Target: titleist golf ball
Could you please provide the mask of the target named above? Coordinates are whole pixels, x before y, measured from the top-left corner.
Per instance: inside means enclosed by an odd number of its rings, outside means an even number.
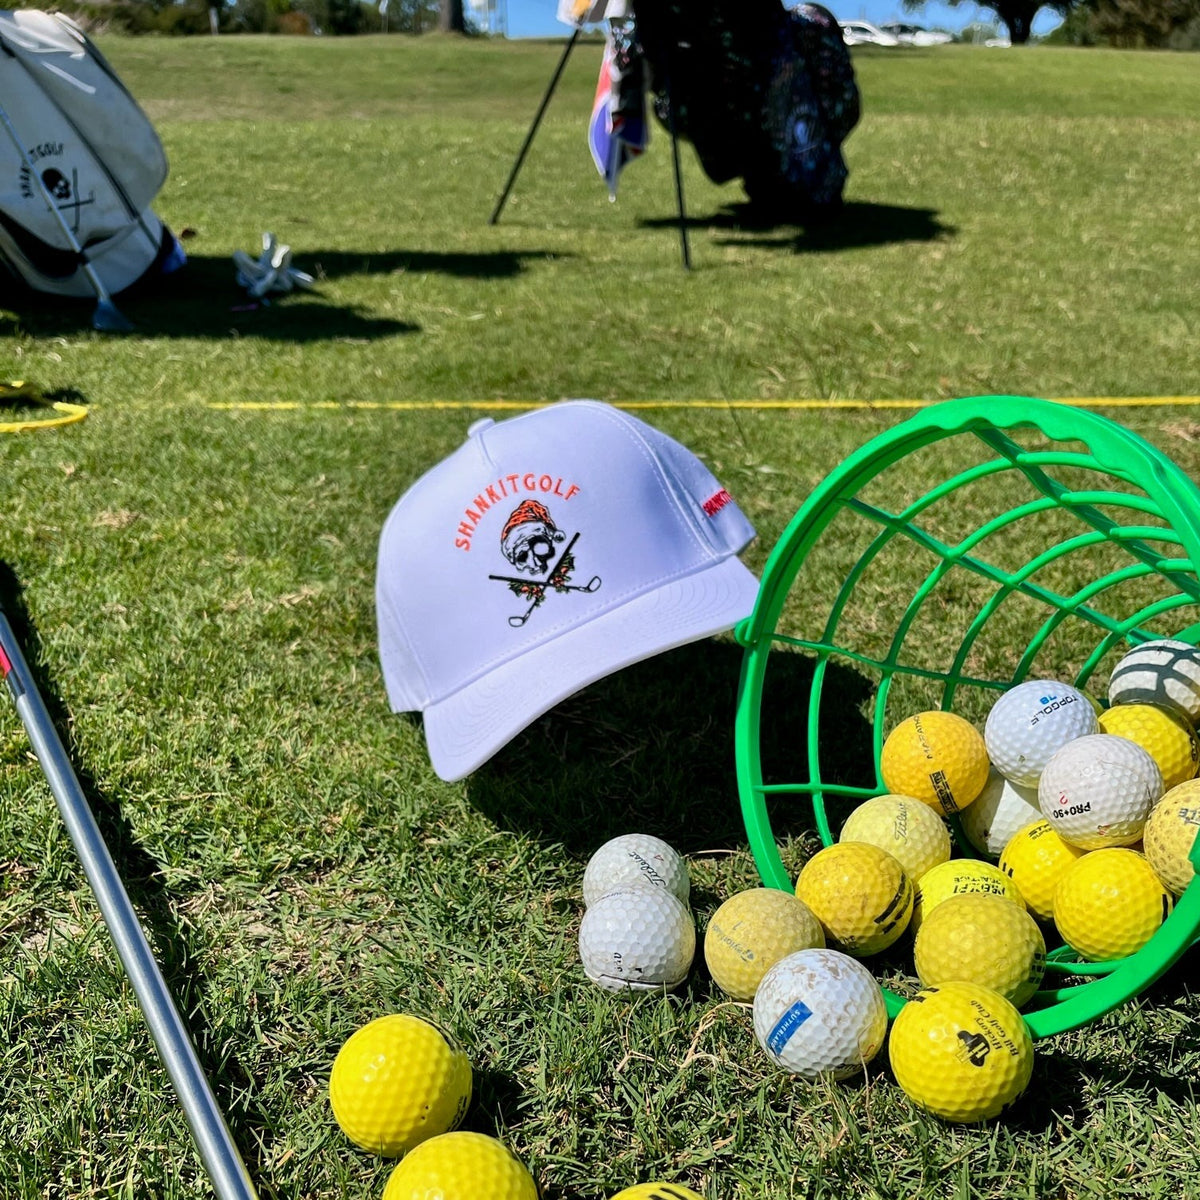
[[[763,978],[754,997],[753,1015],[756,1037],[769,1058],[783,1069],[811,1080],[823,1076],[841,1080],[862,1071],[881,1049],[887,1030],[887,1014],[881,987],[867,968],[847,955],[828,949],[809,949],[792,954],[776,963]]]
[[[1008,780],[1022,787],[1036,787],[1043,769],[1056,750],[1072,739],[1098,731],[1097,714],[1089,698],[1080,690],[1059,681],[1039,679],[1022,682],[1000,696],[990,711],[985,723],[984,738],[990,763]]]
[[[599,898],[585,911],[579,934],[579,950],[587,978],[607,990],[654,991],[678,987],[686,977],[692,963],[696,946],[696,931],[690,911],[675,895],[660,887],[622,887]]]
[[[619,836],[605,843],[592,856],[585,869],[583,881],[584,902],[588,907],[603,895],[623,886],[638,885],[665,889],[686,905],[689,899],[690,879],[685,861],[668,843],[652,835],[633,833]]]
[[[952,848],[949,829],[945,821],[934,808],[913,797],[893,794],[885,794],[866,801],[852,811],[839,833],[838,842],[865,842],[876,846],[897,858],[908,877],[914,882],[931,867],[950,858]]]
[[[1090,734],[1063,745],[1050,759],[1039,782],[1038,797],[1043,816],[1063,839],[1085,850],[1131,845],[1140,840],[1147,816],[1164,791],[1161,773],[1150,754],[1142,747],[1126,738],[1108,734]]]
[[[1108,694],[1110,704],[1141,703],[1159,704],[1178,710],[1195,726],[1200,720],[1200,651],[1189,643],[1174,639],[1159,639],[1143,643],[1129,651],[1116,665],[1110,678]]]

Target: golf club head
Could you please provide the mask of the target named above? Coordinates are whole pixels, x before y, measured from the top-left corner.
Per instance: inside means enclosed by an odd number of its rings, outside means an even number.
[[[92,320],[92,326],[96,331],[113,332],[129,332],[134,328],[133,324],[123,315],[111,301],[102,299],[98,301]]]

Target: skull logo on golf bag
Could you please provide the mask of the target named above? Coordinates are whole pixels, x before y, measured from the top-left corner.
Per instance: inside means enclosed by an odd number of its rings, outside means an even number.
[[[42,173],[42,180],[47,190],[56,200],[68,200],[71,196],[71,182],[60,172],[52,167]]]

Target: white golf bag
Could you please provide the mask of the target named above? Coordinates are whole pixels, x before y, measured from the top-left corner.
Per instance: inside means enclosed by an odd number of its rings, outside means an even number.
[[[0,263],[35,291],[63,296],[101,298],[180,267],[186,259],[178,242],[149,207],[166,179],[168,166],[163,147],[149,120],[96,47],[68,17],[38,11],[0,11]]]

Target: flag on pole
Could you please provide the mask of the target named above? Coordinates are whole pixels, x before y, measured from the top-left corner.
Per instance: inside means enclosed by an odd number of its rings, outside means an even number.
[[[631,19],[611,20],[594,99],[588,137],[592,156],[598,171],[607,183],[610,200],[615,201],[619,174],[626,164],[643,153],[648,143],[649,133],[646,110],[643,62]]]

